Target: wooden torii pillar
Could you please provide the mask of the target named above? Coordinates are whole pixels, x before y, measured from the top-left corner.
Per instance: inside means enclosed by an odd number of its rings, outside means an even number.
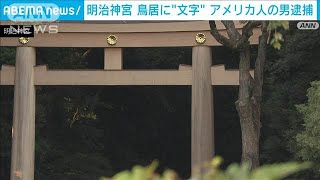
[[[192,166],[196,166],[211,159],[214,154],[213,104],[212,85],[239,85],[239,70],[225,70],[224,65],[211,66],[212,61],[211,46],[221,46],[210,34],[210,29],[208,21],[195,21],[190,22],[123,24],[77,24],[63,23],[57,24],[59,28],[59,34],[38,34],[27,44],[20,44],[17,38],[0,38],[0,46],[17,46],[16,59],[16,66],[3,65],[0,71],[0,85],[15,85],[12,154],[11,180],[34,180],[34,174],[35,117],[35,86],[48,85],[192,85],[192,123],[191,156]],[[192,47],[192,66],[180,65],[178,70],[122,70],[122,48],[127,47],[180,47]],[[46,65],[35,66],[35,47],[105,47],[105,65],[103,70],[49,70]],[[202,44],[196,43],[195,37],[199,32],[204,34],[207,38],[206,42]],[[112,45],[106,43],[106,36],[112,34],[119,39],[117,43]],[[260,32],[254,29],[254,34],[250,39],[251,44],[257,44]],[[222,23],[216,25],[222,34],[227,35]],[[242,24],[236,23],[236,27],[241,31]]]
[[[34,74],[34,68],[36,60],[36,55],[35,48],[29,47],[17,47],[16,52],[16,67],[15,76],[14,99],[14,112],[13,117],[12,138],[12,142],[11,175],[11,180],[34,180],[34,169],[35,135],[35,97]]]
[[[214,131],[213,124],[214,126],[213,117],[213,98],[212,91],[211,70],[212,60],[211,47],[207,46],[197,46],[193,47],[192,54],[192,122],[191,127],[192,131],[191,134],[192,138],[191,143],[192,148],[191,151],[192,156],[191,161],[191,165],[197,166],[204,162],[209,160],[213,157],[214,153]]]

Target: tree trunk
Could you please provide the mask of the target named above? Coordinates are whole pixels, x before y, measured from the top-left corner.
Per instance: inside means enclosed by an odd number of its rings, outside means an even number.
[[[260,129],[261,125],[260,121],[261,115],[262,89],[263,83],[263,73],[266,56],[266,50],[269,34],[267,29],[268,25],[268,21],[248,21],[246,25],[242,29],[242,35],[236,29],[233,21],[222,21],[227,30],[228,38],[222,35],[218,30],[214,21],[209,21],[212,36],[219,42],[225,46],[240,52],[239,79],[239,98],[236,103],[236,107],[240,118],[241,129],[242,133],[242,161],[247,161],[251,162],[251,168],[254,169],[259,165],[259,147]],[[250,46],[249,39],[253,33],[253,29],[259,26],[261,26],[262,35],[259,37],[258,54],[256,61],[254,72],[254,80],[250,74]]]
[[[252,103],[251,99],[252,95],[253,79],[250,73],[250,54],[249,45],[240,51],[239,78],[239,98],[236,104],[237,109],[240,117],[241,130],[242,134],[242,161],[250,161],[253,169],[259,166],[259,147],[260,127],[254,122],[260,122],[260,119],[256,119],[253,113],[255,108]]]
[[[254,80],[250,74],[250,54],[249,45],[240,51],[239,80],[239,98],[236,104],[237,109],[240,117],[240,121],[242,134],[242,161],[247,161],[251,162],[252,167],[250,168],[254,169],[259,166],[259,145],[261,122],[261,109],[262,95],[263,77],[263,73],[266,56],[266,49],[268,37],[269,35],[267,29],[268,23],[263,21],[261,25],[262,35],[259,37],[258,54],[256,61],[254,72]]]

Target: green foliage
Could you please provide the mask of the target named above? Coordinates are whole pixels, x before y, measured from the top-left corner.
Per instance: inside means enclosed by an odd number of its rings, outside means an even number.
[[[307,168],[311,167],[311,164],[309,163],[304,163],[290,162],[288,163],[281,163],[270,165],[265,165],[253,171],[252,175],[250,179],[253,180],[259,179],[260,180],[272,180],[281,179],[286,177],[294,173]]]
[[[145,167],[141,166],[134,166],[131,171],[126,170],[117,174],[113,177],[112,178],[108,178],[104,177],[100,178],[100,180],[173,180],[177,178],[177,175],[172,170],[168,170],[164,172],[162,176],[158,174],[155,173],[156,169],[158,165],[158,162],[155,161],[150,164],[150,165]]]
[[[254,170],[251,170],[250,164],[247,162],[240,164],[241,165],[235,163],[228,166],[226,170],[221,170],[219,167],[222,161],[221,157],[215,157],[210,163],[198,168],[191,180],[259,180],[278,180],[299,171],[309,168],[311,164],[307,162],[303,163],[291,162],[274,164],[270,165],[265,165],[258,168]],[[100,180],[177,180],[178,178],[177,174],[170,170],[165,171],[162,176],[156,173],[157,162],[153,162],[151,165],[144,167],[140,166],[136,166],[130,171],[124,171],[117,174],[111,178],[102,177]]]
[[[88,52],[87,48],[37,48],[37,64],[48,64],[50,69],[81,69],[86,68],[86,64],[84,56],[87,50]]]
[[[304,130],[297,134],[296,138],[297,148],[297,155],[305,160],[320,161],[320,142],[319,144],[320,138],[320,81],[315,81],[311,83],[311,88],[308,89],[308,93],[307,95],[308,99],[307,103],[301,105],[297,105],[298,111],[302,114],[304,123]]]
[[[14,65],[15,61],[15,48],[9,47],[0,47],[0,66],[4,64],[13,65]]]
[[[274,30],[278,28],[285,28],[283,29],[288,30],[289,28],[289,21],[272,21],[269,23],[268,30]]]
[[[98,94],[94,95],[91,95],[87,92],[83,90],[76,88],[74,88],[73,94],[69,94],[69,96],[68,97],[64,97],[64,107],[68,115],[67,116],[67,120],[71,126],[77,121],[81,121],[81,120],[85,121],[92,120],[96,120],[97,118],[94,107],[100,103],[98,99]]]
[[[282,29],[287,30],[289,29],[289,21],[272,21],[269,23],[268,30],[269,31],[276,31],[273,34],[273,38],[271,39],[270,44],[276,49],[280,49],[281,47],[281,43],[285,41],[284,40],[282,33],[278,31],[280,30],[278,29]]]
[[[306,91],[310,86],[310,82],[320,79],[320,31],[314,31],[298,30],[296,27],[297,22],[290,22],[290,30],[283,33],[286,40],[283,44],[282,48],[278,51],[271,47],[267,53],[266,69],[265,71],[263,105],[262,111],[263,115],[262,122],[262,145],[261,158],[263,163],[271,163],[296,160],[301,161],[300,157],[296,155],[297,150],[295,137],[303,130],[303,120],[295,105],[307,102]],[[317,179],[314,173],[320,174],[318,170],[313,173],[309,172],[299,176],[305,179]]]

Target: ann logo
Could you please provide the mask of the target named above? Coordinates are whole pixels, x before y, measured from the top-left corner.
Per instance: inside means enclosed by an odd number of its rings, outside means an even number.
[[[319,28],[319,23],[317,22],[301,22],[297,23],[297,28],[301,30],[315,30]]]

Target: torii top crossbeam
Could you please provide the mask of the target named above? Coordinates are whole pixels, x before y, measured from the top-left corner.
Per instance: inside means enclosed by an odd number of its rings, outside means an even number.
[[[57,23],[60,32],[56,34],[36,34],[35,38],[32,38],[29,43],[23,46],[38,47],[187,47],[192,47],[198,45],[195,39],[196,33],[202,33],[206,35],[207,39],[203,45],[212,46],[220,46],[221,44],[216,41],[211,35],[208,21],[189,21],[185,22],[169,22],[157,23],[153,22],[149,23],[137,23],[111,24],[108,21],[108,24],[78,23]],[[1,46],[22,46],[17,40],[16,38],[0,38]],[[111,34],[117,36],[118,40],[117,44],[113,45],[106,44],[106,37]],[[252,44],[257,44],[258,41],[259,31],[255,30],[253,35],[250,39]],[[217,23],[218,30],[224,35],[226,35],[225,28],[222,23]],[[243,25],[236,21],[235,26],[240,32]],[[8,22],[3,22],[0,24],[13,24]]]

